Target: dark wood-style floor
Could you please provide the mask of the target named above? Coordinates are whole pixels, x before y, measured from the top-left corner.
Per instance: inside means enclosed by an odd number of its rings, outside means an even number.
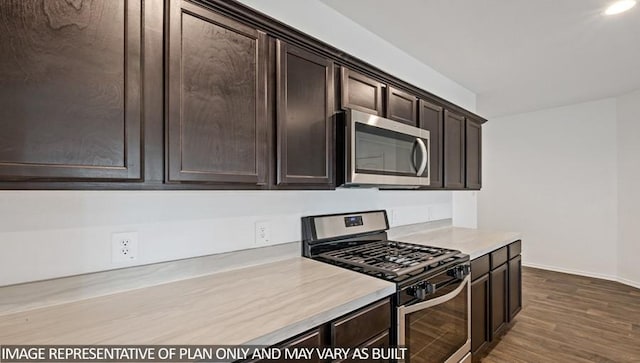
[[[640,290],[615,282],[530,268],[523,268],[523,307],[510,329],[481,362],[485,363],[552,362],[569,362],[573,363],[588,362],[640,362]]]

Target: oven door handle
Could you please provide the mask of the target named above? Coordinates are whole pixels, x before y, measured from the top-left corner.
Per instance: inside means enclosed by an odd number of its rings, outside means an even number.
[[[404,306],[399,306],[399,314],[403,316],[414,312],[420,310],[438,305],[447,301],[458,295],[462,290],[468,287],[467,285],[470,283],[470,276],[466,276],[457,288],[451,292],[445,295],[429,300],[424,301],[420,303],[414,305]]]

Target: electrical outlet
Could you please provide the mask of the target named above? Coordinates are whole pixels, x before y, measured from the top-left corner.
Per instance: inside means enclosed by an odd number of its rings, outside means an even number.
[[[266,221],[259,221],[255,223],[255,245],[268,245],[271,239],[270,234],[270,222]]]
[[[121,233],[112,233],[112,263],[117,264],[134,262],[138,256],[138,232],[123,232]]]

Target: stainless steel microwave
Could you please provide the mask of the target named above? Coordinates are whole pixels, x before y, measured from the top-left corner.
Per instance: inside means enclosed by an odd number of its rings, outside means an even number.
[[[430,185],[429,167],[430,163],[430,131],[395,121],[358,111],[350,109],[346,111],[344,126],[344,186],[371,186],[383,188],[416,188]]]

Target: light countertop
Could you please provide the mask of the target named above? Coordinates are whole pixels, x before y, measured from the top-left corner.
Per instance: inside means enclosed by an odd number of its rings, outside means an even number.
[[[218,344],[223,345],[246,344],[274,344],[378,300],[395,292],[394,284],[372,277],[301,257],[294,258],[143,288],[20,312],[0,315],[0,344]]]
[[[457,250],[469,255],[472,260],[483,255],[516,241],[522,238],[521,234],[516,232],[505,232],[446,226],[438,226],[434,228],[427,224],[419,225],[391,229],[388,233],[390,239],[405,242],[452,249]]]

